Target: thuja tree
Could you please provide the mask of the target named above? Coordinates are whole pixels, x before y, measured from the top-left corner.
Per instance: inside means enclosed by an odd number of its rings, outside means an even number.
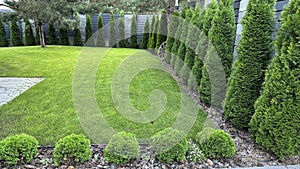
[[[197,22],[199,26],[201,33],[199,33],[197,44],[195,51],[195,55],[194,64],[192,68],[192,70],[189,75],[188,84],[188,88],[193,91],[196,92],[198,92],[198,87],[200,83],[200,81],[202,77],[202,68],[203,64],[202,60],[203,60],[205,54],[203,54],[204,50],[206,53],[206,51],[205,47],[208,42],[207,41],[207,36],[204,34],[203,29],[203,25],[205,18],[206,12],[206,8],[205,10],[204,8],[199,17],[199,21]],[[202,57],[200,59],[200,56],[204,56]]]
[[[93,39],[91,39],[93,34],[92,23],[90,15],[87,14],[86,16],[86,20],[85,33],[85,41],[87,46],[94,46]]]
[[[176,11],[172,14],[170,22],[168,26],[168,32],[166,48],[165,52],[164,59],[166,63],[170,63],[172,54],[171,51],[172,53],[173,42],[174,44],[176,30],[178,29],[179,22],[178,18],[179,20],[179,13]]]
[[[142,49],[147,49],[149,38],[149,21],[148,16],[144,25],[143,33],[142,38]]]
[[[162,43],[166,41],[167,40],[168,28],[168,22],[167,15],[165,11],[163,11],[161,17],[158,28],[157,40],[156,44],[156,48],[158,49]]]
[[[279,31],[276,46],[276,53],[275,57],[268,68],[263,86],[263,90],[261,95],[255,103],[255,113],[252,118],[250,124],[250,131],[252,134],[252,138],[262,147],[268,151],[272,152],[280,158],[296,155],[300,155],[300,133],[299,135],[300,127],[300,108],[300,89],[300,62],[299,58],[300,48],[300,17],[299,13],[300,9],[300,0],[291,0],[288,6],[284,10],[281,16],[282,26]]]
[[[152,33],[150,42],[149,46],[149,50],[154,53],[155,51],[156,44],[157,34],[157,30],[159,21],[159,17],[157,15],[152,29]]]
[[[57,42],[56,30],[52,22],[51,24],[50,22],[49,27],[48,35],[47,44],[50,45],[55,45],[59,44]]]
[[[138,42],[137,39],[137,23],[136,18],[137,20],[135,13],[132,17],[131,27],[131,31],[130,44],[130,48],[139,48]]]
[[[225,111],[225,117],[233,123],[237,128],[247,128],[251,118],[254,113],[254,104],[259,96],[264,77],[264,70],[266,70],[268,63],[271,58],[273,51],[273,42],[272,38],[275,22],[273,9],[275,2],[274,0],[265,1],[251,0],[248,5],[245,17],[244,16],[242,21],[243,27],[242,38],[239,43],[238,52],[238,59],[234,64],[227,91],[224,113]]]
[[[116,34],[116,29],[114,15],[112,12],[110,15],[110,31],[109,46],[112,47],[117,47]]]
[[[60,37],[59,44],[62,45],[69,45],[69,42],[68,31],[67,27],[63,26],[61,26],[60,29]]]
[[[176,30],[174,42],[172,48],[172,52],[171,56],[170,63],[173,69],[175,68],[175,64],[178,56],[178,50],[180,46],[181,42],[180,39],[182,32],[182,30],[185,18],[186,18],[186,15],[188,11],[187,5],[185,4],[180,16],[180,18],[178,18],[178,29]]]
[[[101,13],[98,15],[98,32],[97,41],[97,45],[95,46],[101,47],[105,47],[104,35],[103,30],[103,21]]]
[[[0,21],[0,47],[7,47],[9,45],[8,42],[6,34],[4,27],[4,25],[2,21]]]
[[[213,15],[214,17],[218,11],[218,4],[216,0],[213,0],[211,4],[209,6],[206,13],[204,22],[203,23],[203,32],[200,36],[200,41],[197,47],[196,51],[201,60],[204,61],[207,54],[207,50],[213,51],[213,49],[209,49],[208,34],[209,31],[211,27],[213,19]],[[211,87],[206,85],[210,84],[210,80],[209,75],[206,69],[208,67],[204,66],[201,69],[202,76],[200,82],[198,90],[198,92],[200,99],[204,104],[209,105],[210,105],[211,99]],[[209,46],[213,46],[212,44]],[[206,57],[210,57],[209,55]]]
[[[32,26],[29,20],[26,20],[25,23],[25,45],[30,46],[36,45],[35,44],[35,38],[33,34],[33,31]]]
[[[155,23],[155,17],[153,14],[152,19],[149,32],[149,37],[147,47],[150,51],[151,48],[151,43],[153,32],[154,27]]]
[[[191,71],[194,64],[195,55],[195,51],[199,40],[199,36],[195,36],[195,35],[199,35],[201,31],[200,29],[200,25],[201,21],[200,16],[201,11],[200,10],[200,6],[201,5],[197,4],[195,10],[195,11],[191,20],[190,25],[188,29],[188,33],[186,39],[185,46],[186,44],[186,52],[184,58],[184,64],[180,71],[181,82],[182,80],[183,84],[187,84],[189,77],[189,75]]]
[[[125,25],[123,17],[123,15],[121,12],[120,16],[119,23],[118,27],[119,25],[119,47],[121,48],[125,48],[126,46],[125,30]],[[147,49],[147,46],[146,47]]]
[[[19,26],[16,21],[16,20],[13,19],[11,22],[10,27],[10,37],[11,45],[14,46],[22,46],[23,44],[22,40],[21,39],[21,35]]]
[[[82,40],[80,28],[80,22],[74,26],[73,31],[74,37],[74,41],[73,45],[76,46],[81,46],[83,45]],[[78,13],[76,13],[75,16],[76,17],[80,19]]]
[[[37,22],[35,22],[35,41],[37,45],[41,44],[40,41],[41,37],[40,34],[40,30]],[[45,46],[45,41],[44,44]]]
[[[183,65],[184,61],[184,59],[186,51],[186,45],[185,43],[187,36],[190,23],[190,21],[193,15],[193,11],[190,9],[189,9],[186,14],[186,17],[184,21],[183,22],[182,29],[181,27],[182,31],[179,41],[180,41],[180,44],[177,55],[178,56],[175,63],[174,70],[176,74],[176,75],[180,75],[180,71]]]

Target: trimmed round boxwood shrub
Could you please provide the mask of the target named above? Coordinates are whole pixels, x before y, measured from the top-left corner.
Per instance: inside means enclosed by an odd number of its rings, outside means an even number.
[[[188,143],[186,138],[182,132],[176,129],[168,128],[165,129],[157,133],[150,138],[150,145],[155,151],[156,157],[159,161],[168,163],[172,163],[175,159],[176,160],[182,163],[185,158],[185,155],[188,149]]]
[[[2,22],[1,20],[0,23],[0,47],[7,47],[8,46],[8,42],[6,34],[3,23]]]
[[[291,0],[282,13],[281,17],[282,25],[277,36],[276,47],[276,54],[268,68],[262,90],[261,95],[255,103],[255,112],[250,122],[250,131],[255,142],[266,150],[274,153],[277,157],[282,158],[295,155],[300,155],[300,76],[300,61],[299,57],[300,49],[300,17],[299,13],[300,9],[300,0]]]
[[[121,164],[129,162],[131,160],[139,157],[139,145],[137,140],[135,134],[123,132],[119,132],[112,137],[107,145],[104,150],[104,156],[106,161],[112,163],[117,164]]]
[[[19,164],[29,163],[30,162],[36,157],[38,153],[38,148],[37,150],[38,145],[38,141],[33,137],[25,134],[21,134],[17,135],[8,137],[7,138],[0,142],[0,160],[4,160],[6,164],[12,166]]]
[[[230,158],[234,156],[236,151],[235,143],[228,133],[222,130],[217,130],[211,131],[214,129],[206,129],[201,132],[202,133],[197,134],[197,135],[196,139],[199,144],[199,147],[201,151],[205,154],[205,157],[210,158]]]
[[[61,139],[56,143],[55,148],[53,154],[54,158],[54,162],[56,166],[60,165],[61,164],[70,164],[83,163],[91,158],[90,141],[89,139],[86,139],[84,135],[78,135],[72,134]]]

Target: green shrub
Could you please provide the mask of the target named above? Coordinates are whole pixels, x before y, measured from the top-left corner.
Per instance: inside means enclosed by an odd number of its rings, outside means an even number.
[[[49,45],[57,45],[57,41],[56,30],[53,24],[49,24],[48,36],[47,43]]]
[[[12,20],[10,26],[10,37],[11,45],[14,46],[22,46],[23,44],[21,37],[20,29],[19,26],[15,20]]]
[[[78,13],[75,14],[75,19],[79,21],[78,25],[75,26],[73,30],[74,37],[74,41],[73,45],[76,46],[81,46],[83,45],[82,40],[80,28],[80,18]]]
[[[21,134],[17,135],[8,137],[2,141],[0,143],[0,160],[4,160],[7,165],[9,165],[13,166],[19,164],[28,163],[32,161],[37,155],[38,153],[38,148],[37,150],[38,145],[38,141],[33,137],[25,134]]]
[[[144,25],[143,35],[142,40],[142,49],[147,49],[149,38],[149,21],[148,16]]]
[[[123,17],[123,14],[120,14],[119,25],[119,46],[120,48],[124,48],[128,46],[126,44],[125,31],[125,25]]]
[[[35,41],[37,45],[40,45],[40,39],[39,26],[38,22],[36,20],[35,25]]]
[[[97,45],[95,46],[100,47],[105,47],[104,35],[103,30],[103,23],[102,16],[100,13],[98,16],[98,32],[97,41]]]
[[[35,37],[34,37],[32,28],[31,24],[29,20],[26,20],[25,23],[25,45],[30,46],[36,45],[35,44]]]
[[[277,157],[282,158],[300,154],[300,133],[299,135],[300,127],[300,104],[299,100],[300,96],[300,78],[300,62],[299,58],[300,48],[299,42],[300,32],[300,17],[299,13],[300,9],[300,0],[291,0],[282,13],[281,17],[282,25],[278,33],[276,44],[276,54],[268,68],[263,86],[263,90],[261,95],[255,103],[255,112],[250,122],[250,131],[256,143],[266,150],[274,153]]]
[[[254,104],[258,97],[259,97],[264,77],[263,71],[266,70],[268,64],[273,54],[273,43],[272,36],[275,24],[273,8],[274,8],[275,1],[254,1],[250,3],[242,22],[243,26],[242,38],[239,43],[238,52],[238,59],[234,64],[233,71],[230,78],[226,96],[226,102],[224,112],[226,118],[233,123],[234,126],[238,128],[248,128],[251,118],[255,111],[254,108]]]
[[[191,9],[187,11],[185,20],[184,20],[181,28],[182,30],[179,41],[180,41],[180,44],[178,49],[177,58],[175,63],[174,70],[176,74],[176,75],[180,75],[180,71],[184,63],[184,59],[186,52],[186,45],[185,43],[187,36],[190,23],[189,23],[193,15],[193,11]]]
[[[109,46],[112,47],[117,47],[116,33],[116,29],[114,15],[112,12],[110,15],[110,31]]]
[[[139,46],[137,40],[137,25],[136,18],[137,20],[135,13],[132,18],[131,27],[131,33],[130,44],[130,48],[139,48]]]
[[[175,11],[172,16],[171,19],[171,20],[168,26],[168,32],[166,48],[165,52],[164,59],[166,63],[170,63],[171,62],[172,50],[173,45],[175,41],[175,35],[177,28],[178,30],[179,24],[179,15],[178,11]]]
[[[152,15],[152,19],[150,28],[149,33],[149,37],[147,47],[149,50],[151,46],[152,35],[153,35],[154,26],[156,21],[155,22],[155,17],[156,16]]]
[[[182,163],[185,158],[185,155],[188,149],[188,145],[187,140],[182,132],[176,129],[168,128],[166,128],[166,129],[159,132],[154,135],[150,138],[150,145],[155,151],[156,157],[159,161],[168,163],[172,163],[175,159],[176,160]]]
[[[4,23],[3,25],[2,21],[0,21],[0,47],[7,47],[9,45],[8,42],[5,29],[4,28]]]
[[[86,15],[86,20],[85,35],[85,41],[87,46],[94,46],[93,41],[94,43],[93,39],[89,39],[92,38],[93,33],[92,24],[91,17],[88,15]]]
[[[205,157],[210,158],[230,158],[234,156],[236,151],[235,143],[228,133],[222,130],[218,130],[212,131],[212,129],[206,129],[206,130],[198,134],[197,137],[199,145],[200,150],[205,154]]]
[[[195,144],[192,140],[188,140],[188,151],[187,149],[186,159],[190,162],[199,163],[205,160],[206,159],[205,156],[200,149],[197,144]]]
[[[55,148],[53,154],[54,158],[54,162],[56,166],[60,165],[61,164],[71,164],[73,165],[79,163],[83,163],[91,158],[90,141],[83,136],[84,135],[78,135],[72,134],[61,139],[56,143]]]
[[[122,164],[130,161],[131,160],[139,157],[139,145],[136,139],[136,136],[133,134],[131,133],[122,132],[115,134],[110,140],[107,146],[105,147],[104,152],[104,156],[106,161],[117,164]]]
[[[178,49],[180,45],[180,39],[179,41],[182,32],[182,28],[184,21],[183,23],[183,19],[180,18],[178,24],[179,24],[178,27],[177,32],[176,30],[174,42],[172,48],[170,63],[173,69],[174,67],[175,69],[175,65],[178,55]]]
[[[157,31],[159,22],[159,18],[157,15],[152,29],[152,34],[150,40],[151,38],[150,43],[148,49],[153,53],[155,53],[156,44],[157,40]]]
[[[168,20],[167,15],[165,11],[163,11],[161,17],[158,27],[157,36],[156,49],[158,49],[162,43],[166,41],[167,40],[168,28]]]
[[[212,22],[213,18],[218,10],[218,4],[217,0],[212,0],[212,1],[208,6],[205,17],[205,20],[203,22],[203,29],[204,33],[208,36],[208,33],[212,26]]]
[[[59,41],[60,45],[70,45],[69,42],[68,32],[67,28],[63,27],[61,27],[60,30],[60,40]]]

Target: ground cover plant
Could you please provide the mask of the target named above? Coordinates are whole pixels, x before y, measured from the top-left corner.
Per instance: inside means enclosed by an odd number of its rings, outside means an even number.
[[[75,112],[72,94],[72,81],[77,60],[82,48],[76,47],[50,46],[46,48],[35,47],[3,48],[0,49],[0,77],[45,77],[46,79],[21,95],[8,104],[0,107],[0,138],[4,138],[10,135],[24,132],[33,136],[39,141],[40,145],[53,145],[61,138],[72,133],[77,134],[84,134]],[[150,108],[149,97],[149,93],[155,89],[159,89],[165,92],[167,96],[166,108],[161,117],[151,123],[141,124],[135,123],[123,118],[118,112],[114,106],[114,102],[111,95],[111,84],[114,73],[120,64],[129,56],[138,59],[132,64],[141,63],[148,63],[162,66],[159,60],[145,51],[130,49],[87,48],[90,53],[108,53],[99,66],[96,82],[96,98],[106,120],[118,131],[129,131],[136,134],[137,138],[143,138],[148,137],[165,128],[172,126],[177,117],[180,110],[180,102],[181,92],[174,79],[171,78],[168,73],[160,70],[151,69],[143,71],[134,77],[130,85],[130,100],[135,107],[140,110],[146,110]],[[190,134],[199,132],[206,117],[202,110],[199,110],[197,120],[190,133]]]

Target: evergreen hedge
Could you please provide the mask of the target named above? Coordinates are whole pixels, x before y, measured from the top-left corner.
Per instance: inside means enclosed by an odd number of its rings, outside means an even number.
[[[67,28],[63,27],[61,27],[60,30],[60,38],[59,42],[60,40],[60,45],[70,45],[69,41],[68,32]]]
[[[166,63],[170,63],[172,54],[172,48],[175,41],[175,35],[177,28],[178,30],[179,24],[179,15],[178,11],[175,11],[171,17],[170,24],[169,22],[168,28],[168,32],[166,48],[165,52],[164,59]]]
[[[120,14],[119,25],[119,47],[121,48],[125,48],[126,46],[125,30],[125,25],[124,21],[123,16],[124,15]]]
[[[264,77],[263,71],[266,70],[269,61],[273,53],[273,44],[272,35],[274,30],[275,22],[273,9],[275,4],[274,0],[266,2],[267,1],[261,1],[251,0],[248,6],[245,17],[244,16],[242,21],[243,27],[242,38],[239,43],[238,52],[238,59],[234,65],[232,74],[231,74],[226,96],[225,113],[225,117],[231,121],[237,128],[247,128],[251,118],[254,113],[254,104],[259,96]]]
[[[167,40],[168,30],[168,22],[167,15],[165,11],[163,11],[161,17],[158,27],[158,32],[157,36],[156,49],[158,49],[162,43],[166,41]]]
[[[22,42],[20,30],[19,26],[15,20],[12,20],[10,26],[10,41],[12,46],[23,46],[23,42]]]
[[[263,86],[263,90],[261,95],[255,103],[255,113],[252,118],[250,124],[250,131],[255,142],[265,149],[272,152],[280,158],[296,155],[300,155],[300,133],[299,135],[300,127],[300,100],[300,62],[299,58],[300,48],[300,17],[299,13],[300,9],[300,0],[291,0],[282,13],[281,17],[282,25],[279,31],[276,43],[276,54],[268,68]]]
[[[137,18],[135,14],[132,16],[131,29],[131,33],[130,44],[130,48],[139,48],[137,37],[137,20],[136,22]]]
[[[197,4],[195,10],[195,11],[191,20],[191,23],[188,29],[188,33],[186,39],[185,46],[186,44],[186,52],[184,58],[184,64],[180,71],[181,82],[182,80],[183,84],[187,84],[188,83],[189,75],[191,71],[194,64],[195,56],[195,51],[199,40],[199,36],[195,36],[195,35],[199,35],[201,32],[200,27],[199,29],[200,23],[200,14],[201,14],[200,10],[200,6],[201,5]]]
[[[50,45],[57,45],[57,41],[56,30],[53,24],[50,23],[49,26],[48,35],[47,44]]]
[[[4,23],[3,25],[2,21],[0,21],[0,47],[8,47],[9,43],[8,45],[8,42],[5,29],[4,27]]]
[[[98,16],[98,32],[97,41],[97,45],[95,46],[100,47],[105,47],[104,35],[103,30],[103,23],[102,16],[100,13]]]
[[[38,22],[35,22],[35,41],[37,45],[40,45],[40,38],[39,29]]]
[[[112,12],[110,15],[110,33],[109,46],[112,47],[117,47],[116,32],[115,22],[114,18],[114,14]]]
[[[93,34],[92,23],[90,15],[86,15],[86,20],[85,35],[85,41],[87,46],[94,46],[93,39],[91,39]]]
[[[26,20],[25,23],[25,45],[30,46],[34,46],[35,44],[35,37],[34,37],[32,28],[31,24],[29,20]]]
[[[182,29],[181,27],[182,31],[179,41],[180,41],[180,43],[177,55],[179,55],[178,56],[175,63],[174,70],[176,74],[176,75],[180,75],[180,71],[183,65],[184,61],[184,59],[186,51],[186,47],[185,43],[187,36],[190,23],[189,23],[193,15],[193,11],[190,9],[189,9],[186,14],[186,17],[184,21],[183,20]]]
[[[140,48],[144,49],[147,49],[149,38],[149,21],[148,16],[144,25],[143,33],[142,40],[142,47]]]
[[[157,15],[153,26],[151,38],[149,46],[149,50],[153,53],[155,53],[156,44],[157,40],[157,31],[159,22],[159,18]]]
[[[149,50],[151,48],[151,44],[153,32],[155,23],[155,17],[153,14],[151,24],[149,32],[149,37],[147,47]]]

